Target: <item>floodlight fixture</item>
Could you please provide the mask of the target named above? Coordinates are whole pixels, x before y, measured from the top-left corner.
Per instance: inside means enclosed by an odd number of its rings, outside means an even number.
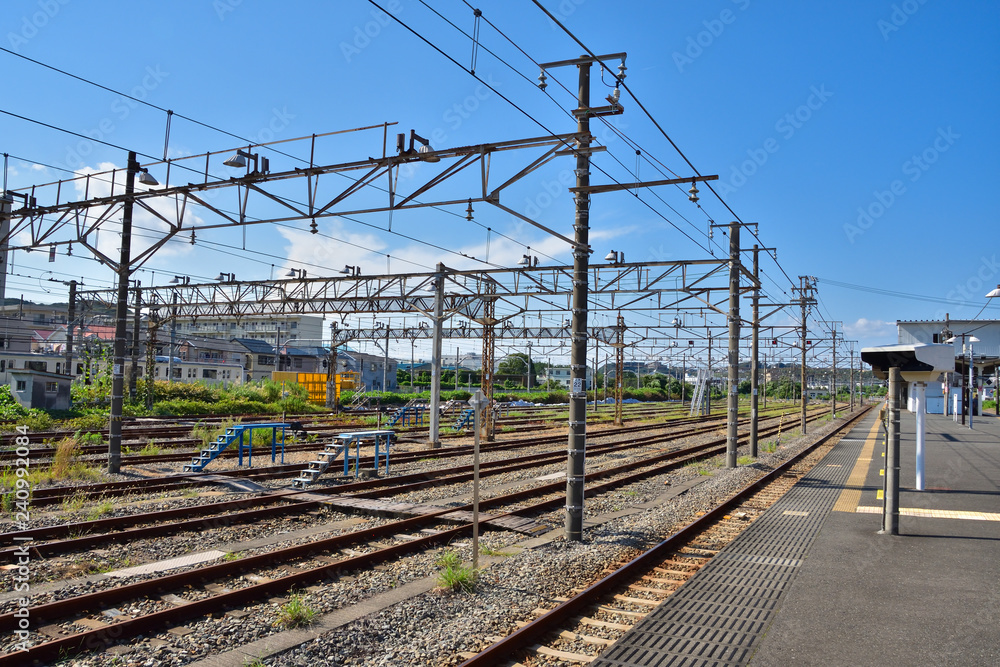
[[[247,159],[253,160],[253,171],[248,171],[247,175],[266,174],[269,170],[269,160],[265,157],[260,157],[257,153],[253,153],[239,149],[234,155],[223,162],[223,165],[234,168],[243,168],[248,167]]]

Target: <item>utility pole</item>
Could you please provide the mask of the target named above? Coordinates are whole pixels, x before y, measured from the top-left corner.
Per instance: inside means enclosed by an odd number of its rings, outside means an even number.
[[[128,293],[131,258],[130,251],[134,199],[132,198],[136,174],[140,167],[134,151],[130,151],[128,155],[125,190],[126,197],[123,204],[120,257],[116,272],[118,278],[112,386],[109,427],[109,447],[108,470],[109,474],[119,474],[121,466],[121,444],[124,395],[124,369],[126,341]]]
[[[852,343],[849,349],[850,353],[850,411],[853,412],[855,408],[855,387],[854,366],[853,345]]]
[[[382,392],[388,392],[388,382],[389,352],[389,342],[391,327],[391,320],[386,323],[385,346],[383,364],[383,373]]]
[[[9,237],[11,221],[11,215],[13,207],[13,197],[8,191],[4,190],[0,192],[0,239],[4,239],[0,243],[0,303],[2,303],[5,296],[9,250]],[[5,164],[4,180],[6,181],[6,159]]]
[[[836,336],[837,338],[836,324],[834,323],[832,327],[832,375],[831,384],[832,406],[832,418],[836,419],[836,390],[837,392],[836,375],[837,370],[836,363]]]
[[[708,359],[707,386],[704,395],[705,415],[710,415],[712,407],[711,400],[712,378],[713,374],[712,369],[712,348],[713,340],[712,333],[708,332],[708,350],[707,361]]]
[[[174,379],[174,372],[173,374],[176,339],[177,315],[177,305],[178,299],[176,291],[172,295],[172,301],[170,324],[170,334],[168,364],[167,372],[168,374],[168,383],[172,383]]]
[[[141,305],[142,295],[140,281],[135,281],[135,288],[134,292],[135,304],[133,320],[133,329],[131,353],[131,365],[129,377],[129,395],[131,400],[135,400],[137,396],[138,358],[141,318]]]
[[[575,145],[569,149],[576,157],[576,185],[569,190],[574,194],[575,210],[573,249],[573,288],[571,304],[571,375],[569,419],[566,520],[566,538],[573,541],[582,541],[586,434],[586,369],[588,297],[589,233],[590,194],[686,182],[717,180],[718,176],[698,176],[658,181],[590,186],[590,161],[592,137],[589,122],[591,117],[621,114],[625,110],[619,103],[619,84],[625,77],[625,52],[596,56],[583,56],[573,59],[540,64],[539,88],[546,88],[546,70],[558,67],[573,66],[578,67],[578,107],[572,112],[578,121]],[[608,106],[592,107],[590,103],[590,77],[592,64],[597,63],[603,68],[603,60],[620,60],[613,91],[607,98]],[[690,198],[695,201],[696,188],[692,186]]]
[[[437,273],[434,283],[434,304],[431,383],[430,425],[429,442],[435,448],[440,447],[439,430],[440,419],[441,363],[443,328],[443,321],[445,268],[443,263],[438,263],[436,269]]]
[[[727,411],[727,439],[726,468],[735,468],[737,464],[738,432],[738,407],[740,320],[739,305],[740,267],[740,223],[734,220],[729,227],[730,247],[728,336],[728,388]]]
[[[335,320],[330,323],[331,335],[331,340],[329,357],[328,362],[328,368],[326,392],[326,408],[334,410],[339,413],[339,404],[336,387],[336,374],[338,352],[337,351],[337,339],[338,324]]]
[[[801,310],[801,349],[800,372],[801,391],[800,429],[803,436],[807,433],[806,410],[807,406],[806,381],[807,324],[808,307],[816,303],[816,299],[813,295],[815,288],[815,279],[809,276],[799,276],[800,282],[800,287],[792,287],[792,291],[800,293],[798,298],[790,301],[799,305]]]
[[[565,531],[567,540],[580,542],[583,538],[584,485],[586,439],[586,393],[582,390],[585,379],[588,305],[589,223],[590,193],[578,192],[575,198],[573,290],[572,298],[571,337],[571,383],[569,397],[569,412],[568,465]],[[576,186],[583,188],[590,185],[590,72],[592,61],[579,62],[577,121]]]
[[[72,279],[69,283],[69,303],[68,308],[67,339],[65,349],[65,367],[64,372],[72,378],[74,374],[72,366],[73,356],[74,331],[76,311],[77,281]]]

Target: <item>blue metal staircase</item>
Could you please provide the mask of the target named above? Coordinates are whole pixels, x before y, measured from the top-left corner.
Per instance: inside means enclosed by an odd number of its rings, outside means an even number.
[[[325,449],[318,454],[318,460],[308,461],[308,468],[302,471],[299,476],[293,480],[293,487],[298,488],[304,488],[314,483],[347,448],[347,444],[343,441],[339,439],[335,439],[334,441],[326,445]]]
[[[463,410],[456,421],[452,426],[453,431],[458,431],[470,425],[474,418],[475,410],[471,408],[468,408]]]
[[[253,429],[272,429],[272,459],[274,458],[275,434],[277,429],[282,429],[282,462],[284,457],[284,430],[291,425],[283,423],[254,423],[250,424],[240,424],[227,427],[224,434],[218,436],[215,442],[211,443],[206,448],[201,450],[199,456],[192,459],[191,463],[183,465],[183,472],[200,472],[213,460],[235,442],[241,442],[240,465],[242,465],[242,452],[244,437],[245,435],[247,440],[246,446],[249,451],[252,445]]]
[[[225,434],[219,435],[215,442],[209,444],[207,448],[201,450],[200,454],[197,458],[193,458],[191,463],[183,466],[184,472],[199,472],[203,470],[205,466],[213,460],[234,442],[239,440],[243,428],[239,426],[232,426],[226,428]]]

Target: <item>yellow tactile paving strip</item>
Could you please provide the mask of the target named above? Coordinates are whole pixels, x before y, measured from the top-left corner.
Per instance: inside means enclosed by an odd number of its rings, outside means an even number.
[[[899,508],[899,515],[930,518],[944,518],[970,520],[993,521],[1000,522],[1000,513],[996,513],[950,510],[944,510],[920,508]],[[871,506],[857,506],[856,513],[882,514],[884,508]]]
[[[837,511],[854,513],[859,504],[863,487],[881,426],[880,422],[876,420],[863,446],[844,488],[833,507],[833,511]]]

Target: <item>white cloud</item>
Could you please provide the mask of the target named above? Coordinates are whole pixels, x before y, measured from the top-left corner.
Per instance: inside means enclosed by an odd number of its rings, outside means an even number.
[[[524,254],[538,255],[541,265],[554,263],[549,257],[556,257],[556,263],[567,263],[571,261],[568,244],[561,240],[547,235],[529,239],[524,232],[528,225],[517,225],[503,236],[491,233],[488,250],[485,229],[480,241],[460,245],[449,243],[447,233],[430,235],[428,241],[452,251],[448,252],[426,244],[407,241],[405,245],[393,246],[388,244],[397,237],[384,237],[375,232],[354,232],[349,223],[335,219],[319,223],[321,234],[314,235],[305,230],[296,230],[281,227],[277,230],[290,244],[285,248],[289,265],[322,275],[333,275],[345,265],[360,266],[362,272],[367,274],[411,272],[425,272],[431,270],[440,262],[453,269],[482,269],[488,257],[490,264],[514,267]],[[385,255],[389,255],[388,267]],[[314,269],[316,265],[324,269]]]
[[[876,319],[860,318],[853,323],[845,323],[844,330],[847,337],[859,341],[861,347],[896,344],[898,338],[896,322],[888,322]]]
[[[97,168],[85,167],[74,172],[79,177],[100,173],[99,178],[77,178],[73,183],[79,199],[110,196],[113,184],[116,195],[124,191],[126,174],[124,169],[112,163],[107,162],[98,164]],[[136,205],[133,210],[133,231],[131,241],[131,255],[135,257],[161,239],[170,228],[164,221],[140,205]],[[117,261],[120,251],[120,216],[116,216],[114,221],[102,224],[100,232],[91,240],[102,253]],[[174,198],[159,197],[145,200],[145,204],[168,220],[175,220],[177,216]],[[184,243],[168,243],[156,250],[157,258],[186,256],[194,246]],[[199,225],[204,221],[192,213],[188,206],[185,216],[185,227]],[[112,184],[111,170],[117,170]]]

